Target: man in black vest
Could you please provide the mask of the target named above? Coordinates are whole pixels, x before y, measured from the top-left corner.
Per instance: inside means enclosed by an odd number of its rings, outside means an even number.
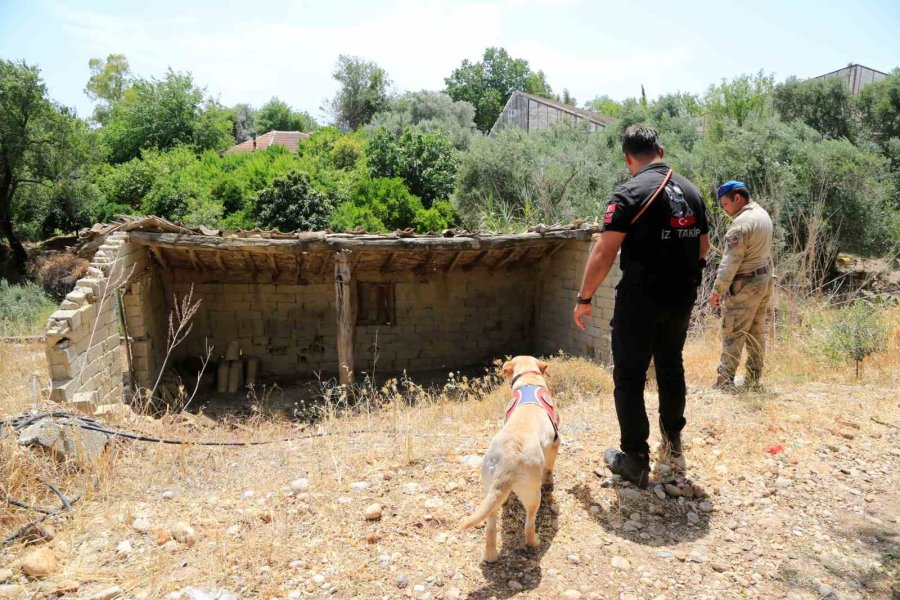
[[[584,330],[583,317],[591,315],[591,298],[606,277],[620,248],[622,277],[618,285],[611,328],[616,410],[621,432],[621,450],[608,449],[603,458],[612,472],[641,487],[648,485],[650,468],[648,439],[649,427],[643,395],[648,367],[653,358],[659,392],[659,422],[663,443],[662,454],[669,456],[676,467],[685,468],[681,442],[686,394],[682,352],[709,244],[705,205],[696,186],[670,169],[663,161],[665,152],[654,129],[640,124],[627,128],[622,143],[625,161],[632,178],[614,190],[605,212],[601,234],[588,259],[574,313],[575,325]]]

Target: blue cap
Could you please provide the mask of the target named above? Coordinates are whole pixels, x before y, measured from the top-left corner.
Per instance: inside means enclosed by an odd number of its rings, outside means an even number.
[[[746,190],[747,186],[742,182],[734,180],[729,180],[720,186],[717,191],[717,200],[720,199],[724,195],[728,194],[737,189],[742,189]]]

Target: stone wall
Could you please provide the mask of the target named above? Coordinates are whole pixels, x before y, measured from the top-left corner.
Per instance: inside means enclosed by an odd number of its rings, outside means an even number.
[[[310,375],[320,371],[337,372],[335,297],[334,283],[303,285],[228,283],[207,283],[195,284],[164,281],[166,314],[193,289],[192,299],[201,303],[192,323],[193,327],[187,340],[173,352],[173,362],[204,356],[207,343],[213,346],[213,366],[232,340],[237,340],[244,355],[259,358],[260,374]]]
[[[535,331],[536,351],[543,355],[552,355],[561,351],[569,355],[584,356],[605,362],[610,362],[609,324],[612,317],[615,295],[615,286],[621,277],[617,259],[607,278],[593,297],[592,317],[588,321],[586,330],[582,331],[574,325],[573,312],[576,296],[579,290],[585,266],[592,246],[592,242],[572,240],[566,243],[564,247],[551,256],[543,265],[544,273]]]
[[[121,402],[123,397],[123,355],[120,344],[120,331],[118,313],[118,292],[148,268],[146,251],[129,244],[125,233],[114,233],[108,237],[96,253],[84,278],[77,281],[75,289],[66,296],[59,309],[50,316],[46,331],[46,352],[52,383],[50,393],[51,401],[89,403],[93,405]]]
[[[395,282],[396,324],[391,326],[362,325],[356,328],[354,360],[357,371],[371,371],[373,365],[380,371],[398,372],[403,370],[452,369],[481,365],[494,358],[513,353],[527,354],[533,351],[532,326],[539,272],[528,269],[504,269],[499,272],[484,271],[436,273],[423,277],[404,277]],[[388,280],[375,274],[358,273],[358,282]]]
[[[532,352],[532,326],[538,273],[521,270],[504,271],[501,276],[483,271],[433,274],[419,277],[406,273],[383,274],[363,271],[354,274],[354,285],[367,282],[393,282],[395,323],[379,325],[358,325],[355,330],[354,353],[356,370],[391,372],[472,366],[509,352]],[[260,374],[305,377],[321,372],[328,375],[337,373],[335,287],[333,283],[303,285],[223,283],[193,285],[193,299],[201,301],[189,339],[174,351],[175,362],[205,355],[205,342],[214,346],[214,363],[232,340],[238,340],[243,354],[260,359]],[[175,298],[181,298],[192,289],[191,283],[165,281],[165,310],[170,312]]]

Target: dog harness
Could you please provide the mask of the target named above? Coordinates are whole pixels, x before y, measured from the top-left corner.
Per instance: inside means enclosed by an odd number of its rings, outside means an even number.
[[[553,426],[555,435],[554,439],[558,438],[559,415],[555,410],[550,392],[545,386],[529,384],[513,390],[512,398],[507,407],[505,421],[507,421],[518,406],[526,404],[533,404],[542,407],[547,413]],[[512,380],[513,385],[516,378],[527,373],[522,373]],[[541,374],[537,371],[528,373]]]

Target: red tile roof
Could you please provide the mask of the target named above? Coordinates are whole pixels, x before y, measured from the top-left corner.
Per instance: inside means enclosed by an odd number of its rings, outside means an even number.
[[[297,131],[270,131],[266,133],[231,147],[225,150],[224,154],[244,152],[252,152],[256,150],[264,150],[273,145],[279,145],[288,148],[292,153],[297,154],[299,143],[309,138],[310,134]]]

